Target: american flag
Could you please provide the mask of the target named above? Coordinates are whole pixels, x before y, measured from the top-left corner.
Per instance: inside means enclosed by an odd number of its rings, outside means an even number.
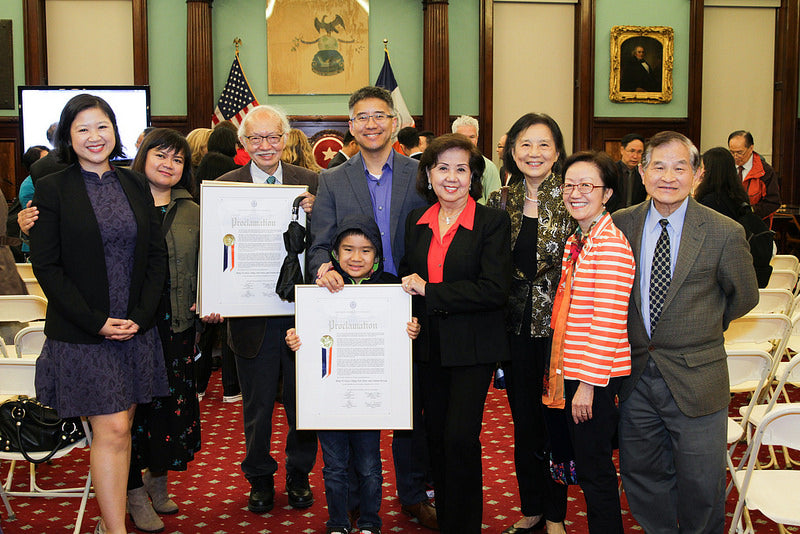
[[[229,75],[220,97],[216,108],[212,117],[212,127],[224,120],[229,120],[237,127],[246,114],[258,104],[256,99],[242,70],[237,51]]]

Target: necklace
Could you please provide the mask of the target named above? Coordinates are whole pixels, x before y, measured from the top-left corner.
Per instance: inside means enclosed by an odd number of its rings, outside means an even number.
[[[441,210],[439,215],[444,218],[446,225],[450,225],[452,219],[453,223],[458,217],[460,215],[464,208],[463,208],[456,213],[450,216],[447,216],[442,213]]]
[[[536,198],[532,198],[526,195],[525,196],[525,200],[526,200],[538,205],[539,204],[539,200]]]

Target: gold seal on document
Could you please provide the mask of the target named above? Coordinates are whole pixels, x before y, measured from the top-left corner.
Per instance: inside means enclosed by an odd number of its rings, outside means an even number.
[[[223,242],[225,246],[230,246],[234,244],[235,243],[235,239],[233,235],[231,234],[226,234],[223,238]]]
[[[320,341],[322,347],[326,348],[330,348],[333,344],[333,338],[329,335],[323,335]]]

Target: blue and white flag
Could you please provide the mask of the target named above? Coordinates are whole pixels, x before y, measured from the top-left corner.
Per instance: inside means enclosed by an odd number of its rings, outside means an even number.
[[[387,89],[392,95],[395,109],[398,119],[398,131],[402,128],[415,125],[414,119],[411,115],[403,98],[391,67],[388,51],[385,48],[385,54],[384,63],[376,81],[375,85]]]

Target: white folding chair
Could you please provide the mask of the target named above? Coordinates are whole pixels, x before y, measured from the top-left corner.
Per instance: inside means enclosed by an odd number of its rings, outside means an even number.
[[[32,263],[16,263],[16,268],[20,277],[24,279],[27,278],[36,278],[33,272]]]
[[[44,332],[44,323],[38,322],[22,329],[15,335],[14,344],[17,357],[20,358],[26,357],[35,358],[40,354],[44,343],[46,339]]]
[[[44,320],[46,314],[47,300],[42,297],[34,295],[0,295],[0,322],[29,322],[33,321]]]
[[[728,448],[726,460],[730,472],[734,473],[733,456],[737,445],[746,434],[749,419],[758,399],[756,392],[761,391],[770,375],[773,365],[772,355],[764,351],[743,349],[739,350],[726,348],[730,389],[732,393],[754,392],[751,396],[748,405],[740,410],[741,418],[737,420],[731,417],[728,418],[727,440]],[[726,494],[730,491],[732,484],[728,484]],[[732,478],[732,483],[736,480]]]
[[[785,289],[759,289],[759,300],[755,307],[749,312],[750,314],[759,313],[779,313],[789,316],[794,306],[794,295],[789,291]]]
[[[31,277],[27,278],[22,278],[23,282],[25,285],[29,295],[39,296],[46,299],[46,297],[38,281],[35,277]]]
[[[764,516],[780,525],[791,525],[800,526],[800,494],[797,490],[800,485],[800,471],[764,469],[756,469],[758,452],[762,445],[783,446],[800,451],[800,402],[775,407],[761,420],[751,444],[746,468],[735,471],[732,475],[735,479],[739,494],[729,533],[743,532],[750,534],[755,532],[746,510],[759,510]],[[745,516],[745,527],[740,521]]]
[[[785,289],[795,294],[795,288],[798,276],[797,272],[793,270],[785,270],[773,269],[771,276],[766,287],[768,289]]]
[[[749,417],[748,424],[757,427],[763,419],[766,414],[775,407],[788,405],[790,400],[785,388],[786,384],[790,384],[796,386],[800,386],[800,354],[796,354],[789,362],[779,362],[775,374],[774,379],[777,383],[767,404],[760,404],[754,407],[749,413]],[[793,460],[790,456],[788,450],[783,448],[784,460],[787,466],[792,465],[800,465],[800,462]],[[777,466],[777,460],[774,453],[774,449],[770,448],[770,455],[771,459],[770,463],[762,468]],[[785,403],[778,403],[780,395],[784,397]],[[745,407],[740,407],[740,414],[745,411]]]
[[[771,355],[773,360],[771,372],[765,384],[769,384],[771,379],[788,343],[792,328],[792,324],[787,316],[780,314],[748,314],[731,322],[724,334],[725,346],[726,351],[732,350],[763,351]],[[756,381],[752,381],[747,386],[741,385],[742,389],[747,388],[762,397],[756,389],[758,385]]]
[[[770,261],[770,265],[775,269],[784,270],[792,270],[800,273],[800,260],[796,256],[792,255],[774,255]]]
[[[800,308],[795,308],[795,312],[792,316],[792,330],[790,333],[789,339],[787,343],[787,349],[795,353],[800,352]]]
[[[9,514],[9,519],[15,516],[5,495],[21,497],[81,497],[74,533],[79,534],[91,487],[91,471],[87,472],[86,481],[83,487],[71,488],[46,489],[39,487],[36,481],[36,473],[34,464],[30,464],[30,470],[29,491],[23,491],[13,490],[13,475],[17,461],[26,461],[22,453],[10,452],[0,450],[0,460],[10,460],[11,462],[7,478],[4,482],[0,480],[0,494]],[[10,396],[17,395],[35,396],[35,378],[36,360],[31,358],[0,359],[0,399]],[[62,449],[51,458],[56,459],[66,455],[76,448],[83,448],[91,445],[91,430],[86,420],[82,419],[82,424],[87,437]],[[30,456],[36,459],[44,458],[47,453],[31,453]]]

